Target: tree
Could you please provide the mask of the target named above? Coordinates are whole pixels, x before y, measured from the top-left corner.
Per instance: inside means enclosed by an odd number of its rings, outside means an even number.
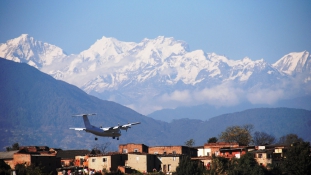
[[[43,166],[42,168],[39,164],[39,166],[35,166],[33,165],[27,166],[24,164],[16,164],[15,168],[16,174],[21,175],[42,175],[43,173]]]
[[[285,154],[285,158],[282,165],[283,169],[284,170],[289,174],[296,174],[298,175],[311,174],[311,166],[310,147],[310,143],[308,142],[297,142],[294,144],[291,145],[293,146],[290,146]]]
[[[299,142],[303,142],[303,139],[298,137],[298,135],[294,134],[287,134],[287,135],[280,137],[279,142],[279,144],[291,145],[292,143]]]
[[[230,160],[223,157],[215,157],[214,155],[212,160],[211,167],[211,174],[224,174],[226,170],[228,170],[229,161]]]
[[[235,126],[227,127],[225,131],[221,133],[219,137],[220,139],[220,140],[231,143],[234,142],[236,142],[240,144],[241,145],[247,145],[252,141],[251,130],[253,129],[253,125],[247,124],[249,125],[239,126]]]
[[[8,151],[19,150],[19,144],[18,143],[14,143],[13,145],[12,143],[12,147],[6,147],[7,152]]]
[[[215,137],[210,137],[212,138],[209,138],[207,142],[210,143],[215,143],[219,140]]]
[[[10,175],[10,169],[11,169],[9,165],[4,162],[5,161],[1,159],[0,162],[0,175]]]
[[[184,144],[189,147],[193,147],[195,144],[195,140],[193,139],[189,139],[191,140],[186,141]]]
[[[238,161],[237,165],[236,166],[236,170],[238,173],[236,174],[247,175],[264,175],[265,173],[265,171],[263,167],[259,165],[255,159],[254,160],[254,155],[251,153],[246,153],[245,155],[241,156],[241,157]]]
[[[94,152],[96,154],[106,154],[108,151],[108,149],[111,144],[111,142],[106,142],[102,144],[95,144],[93,147],[92,152]]]
[[[199,161],[193,160],[192,161],[190,157],[186,156],[184,157],[182,157],[181,161],[180,161],[178,166],[176,168],[176,174],[179,175],[202,175],[204,171],[204,167],[202,163]]]
[[[254,144],[257,145],[262,145],[269,144],[267,145],[275,143],[276,140],[275,137],[264,132],[260,132],[256,131],[254,134],[253,141],[254,139]]]

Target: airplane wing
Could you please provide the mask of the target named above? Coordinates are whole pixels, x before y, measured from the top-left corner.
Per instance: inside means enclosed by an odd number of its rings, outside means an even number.
[[[129,124],[120,125],[112,127],[101,128],[102,130],[107,131],[111,131],[119,129],[126,130],[129,128],[131,128],[132,125],[136,125],[141,123],[140,122],[136,122],[134,123],[127,123]]]
[[[86,129],[87,128],[68,128],[71,129],[79,131],[82,131]]]
[[[136,125],[141,123],[139,122],[134,122],[136,123],[131,123],[125,124],[121,126],[120,125],[120,129],[124,130],[128,130],[126,129],[131,128],[132,125]]]

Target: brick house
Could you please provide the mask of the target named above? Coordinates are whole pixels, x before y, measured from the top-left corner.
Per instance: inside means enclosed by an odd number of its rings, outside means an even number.
[[[120,144],[119,147],[119,153],[128,153],[135,152],[144,153],[148,153],[148,146],[143,144],[127,143],[129,144]]]
[[[173,155],[180,154],[187,155],[191,157],[197,157],[198,153],[197,149],[192,147],[182,146],[155,146],[153,147],[149,147],[149,151],[147,151],[151,154],[157,154],[162,155],[175,154]]]
[[[22,146],[19,151],[13,154],[13,165],[12,169],[15,169],[16,164],[23,164],[29,166],[31,165],[43,167],[42,171],[45,173],[56,172],[56,168],[57,168],[61,167],[60,158],[56,157],[56,153],[53,149],[49,149],[49,147],[45,146]]]
[[[12,168],[10,169],[14,169],[15,165],[14,164],[14,160],[13,158],[14,154],[18,152],[20,150],[16,150],[12,151],[0,152],[0,160],[2,160]]]
[[[205,155],[202,156],[212,156],[214,154],[215,156],[219,156],[220,154],[220,148],[226,147],[229,148],[235,148],[239,147],[239,144],[237,143],[220,142],[219,142],[215,143],[205,143],[204,146],[204,150],[202,151]]]
[[[85,156],[81,155],[76,155],[78,156],[75,156],[74,166],[79,167],[88,167],[88,161],[89,155],[83,155]]]
[[[75,156],[83,156],[88,154],[91,152],[88,150],[58,150],[56,156],[60,158],[61,160],[61,164],[63,167],[70,166],[74,166],[75,164]]]
[[[234,158],[239,158],[243,155],[246,154],[247,150],[246,147],[222,147],[224,148],[220,148],[219,151],[220,154],[217,156],[219,156],[231,159]]]

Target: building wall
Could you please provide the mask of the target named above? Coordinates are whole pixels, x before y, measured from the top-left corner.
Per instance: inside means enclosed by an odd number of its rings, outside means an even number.
[[[124,166],[127,158],[127,155],[125,154],[116,154],[114,155],[110,155],[94,157],[89,157],[88,160],[88,165],[89,169],[95,169],[95,171],[101,171],[104,169],[105,169],[109,172],[113,171],[117,171],[119,165],[120,166]]]
[[[135,152],[144,153],[148,153],[148,146],[147,146],[143,144],[135,144],[129,143],[131,144],[120,144],[119,147],[119,153],[130,153]]]
[[[192,157],[197,157],[198,153],[197,149],[196,148],[192,148],[185,146],[157,146],[153,147],[149,147],[149,151],[147,151],[151,154],[184,154],[188,155]]]
[[[149,154],[136,154],[132,153],[134,154],[128,154],[128,159],[126,163],[126,166],[128,166],[132,168],[133,169],[137,170],[141,172],[152,172],[156,165],[155,164],[156,159],[157,159],[155,155]]]
[[[149,147],[149,153],[152,154],[182,154],[182,147],[180,146],[157,146],[155,147]]]
[[[181,156],[179,155],[177,156],[168,156],[162,157],[158,156],[158,157],[161,162],[161,168],[164,173],[171,172],[176,172],[176,169],[178,165],[181,158]]]
[[[272,155],[269,153],[256,153],[255,156],[255,158],[259,165],[266,166],[268,165],[266,164],[272,164]]]
[[[13,169],[15,168],[14,161],[13,160],[5,160],[3,161],[7,164],[12,168],[10,169]]]
[[[16,164],[26,164],[28,167],[31,163],[31,156],[32,155],[28,154],[15,153],[13,156],[14,162],[14,166],[13,170],[14,169]]]
[[[212,154],[215,154],[217,156],[221,155],[220,154],[220,148],[226,147],[235,148],[239,147],[239,144],[237,143],[232,143],[223,142],[219,142],[215,143],[208,143],[204,144],[204,149],[207,150],[207,149],[211,151],[209,152],[211,155],[208,156],[212,156]]]
[[[99,156],[97,157],[89,157],[88,160],[88,168],[91,169],[95,169],[95,171],[102,171],[103,169],[107,169],[105,170],[109,171],[111,167],[111,157],[109,156]]]

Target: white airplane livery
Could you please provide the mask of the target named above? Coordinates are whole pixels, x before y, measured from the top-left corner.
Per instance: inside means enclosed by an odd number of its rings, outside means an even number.
[[[112,137],[113,139],[117,138],[118,141],[121,134],[121,130],[126,130],[126,132],[129,127],[130,129],[132,125],[136,125],[141,123],[140,122],[130,123],[122,125],[120,125],[112,127],[108,127],[102,128],[104,127],[98,127],[91,125],[89,121],[88,116],[97,115],[95,114],[81,114],[77,115],[73,115],[73,117],[83,117],[85,128],[68,128],[71,129],[79,131],[85,131],[93,134],[98,136],[107,137]],[[95,141],[96,140],[99,138],[95,137]]]

